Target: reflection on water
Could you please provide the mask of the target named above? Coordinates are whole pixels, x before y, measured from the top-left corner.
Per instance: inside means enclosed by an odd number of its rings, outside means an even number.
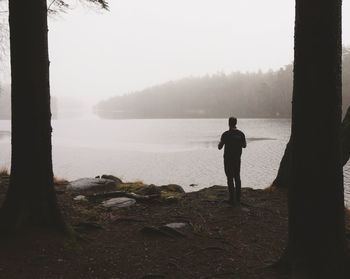
[[[106,173],[114,174],[125,180],[141,180],[147,183],[161,184],[176,183],[182,185],[188,192],[212,185],[226,185],[223,167],[222,151],[217,150],[217,145],[221,135],[227,128],[227,119],[221,119],[125,120],[101,120],[97,119],[85,120],[73,119],[75,120],[53,120],[53,148],[54,170],[56,176],[72,179],[89,176],[90,177]],[[238,127],[246,134],[248,146],[244,151],[242,157],[242,183],[244,187],[264,188],[270,185],[276,175],[282,155],[290,134],[290,121],[281,119],[243,119],[238,121]],[[10,142],[9,135],[10,121],[0,121],[0,130],[5,132],[0,133],[0,165],[10,165]],[[350,199],[350,167],[346,166],[344,172],[346,184],[345,193],[348,200]],[[198,184],[191,188],[189,184]]]
[[[218,144],[220,138],[216,137],[215,140],[205,140],[189,141],[188,144],[194,146],[202,146],[206,148],[215,148],[219,145]],[[273,140],[278,140],[275,138],[265,138],[249,137],[251,138],[246,138],[247,143],[255,141]]]

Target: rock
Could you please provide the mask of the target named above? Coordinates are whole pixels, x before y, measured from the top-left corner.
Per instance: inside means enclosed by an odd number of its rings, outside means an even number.
[[[181,232],[174,228],[167,226],[163,226],[159,227],[160,230],[169,234],[173,237],[181,238],[185,238],[186,236],[185,234]]]
[[[169,237],[173,237],[173,236],[166,232],[164,232],[158,228],[153,226],[147,226],[145,227],[144,227],[139,231],[143,234],[149,236],[154,236]]]
[[[163,191],[179,193],[185,193],[184,189],[180,186],[175,184],[168,184],[170,185],[166,185],[160,186],[162,192]]]
[[[134,192],[141,195],[149,195],[147,196],[154,195],[160,195],[161,193],[161,188],[156,186],[152,184],[151,185],[147,185]]]
[[[136,200],[131,198],[123,197],[117,197],[119,198],[114,198],[107,200],[103,202],[102,203],[103,206],[109,208],[117,208],[128,207],[136,203]]]
[[[174,229],[180,229],[186,226],[188,224],[184,223],[181,223],[177,222],[175,223],[171,223],[164,225],[167,227]]]
[[[163,201],[167,203],[175,203],[179,201],[179,199],[177,197],[173,196],[168,196],[170,197],[166,197]]]
[[[199,185],[197,184],[191,184],[189,186],[191,187],[195,187]]]
[[[150,226],[146,226],[141,229],[141,233],[148,236],[168,237],[171,238],[183,238],[187,236],[180,232],[175,229],[168,227],[164,226],[158,227]]]
[[[87,201],[86,197],[83,195],[79,195],[75,197],[74,200],[77,201]]]
[[[115,181],[109,179],[95,178],[83,178],[70,182],[67,186],[67,190],[72,191],[86,191],[91,190],[106,191],[110,191],[115,189],[115,185],[116,185]]]
[[[117,177],[116,177],[112,175],[105,175],[105,174],[100,177],[103,179],[107,179],[112,180],[118,184],[124,183],[122,181],[122,180]]]

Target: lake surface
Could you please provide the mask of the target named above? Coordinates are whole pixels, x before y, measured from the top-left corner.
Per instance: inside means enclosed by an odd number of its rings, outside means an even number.
[[[227,128],[227,119],[187,119],[115,120],[90,119],[53,120],[53,150],[54,172],[56,176],[71,180],[83,177],[92,177],[103,174],[112,174],[128,181],[141,180],[145,183],[152,183],[157,185],[175,183],[183,186],[187,192],[214,185],[227,185],[223,168],[223,153],[216,148],[221,135]],[[242,187],[263,188],[268,187],[275,177],[287,142],[290,134],[290,120],[284,119],[240,119],[237,126],[246,134],[248,145],[242,156]],[[3,120],[0,124],[0,166],[10,166],[10,122]],[[346,196],[350,198],[350,189],[349,184],[350,170],[347,166],[344,173],[346,177]],[[191,187],[191,183],[199,186]]]

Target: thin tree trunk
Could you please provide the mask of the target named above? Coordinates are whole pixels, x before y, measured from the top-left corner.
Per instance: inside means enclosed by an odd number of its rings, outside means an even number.
[[[289,224],[289,233],[287,250],[288,260],[292,269],[294,278],[348,278],[345,274],[346,243],[345,234],[343,178],[342,170],[340,140],[341,116],[341,0],[296,0],[294,71],[291,148],[293,154],[291,187],[288,192]]]
[[[57,205],[53,182],[53,177],[51,147],[51,124],[49,74],[47,11],[46,0],[33,0],[29,1],[9,0],[10,47],[11,55],[12,101],[12,154],[10,184],[6,199],[3,206],[1,215],[2,219],[1,224],[5,229],[15,229],[20,226],[28,224],[49,224],[61,228],[65,228]]]

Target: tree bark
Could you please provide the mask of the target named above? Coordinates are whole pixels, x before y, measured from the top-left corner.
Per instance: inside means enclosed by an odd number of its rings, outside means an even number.
[[[275,179],[272,184],[273,187],[280,188],[288,188],[290,187],[291,179],[291,163],[292,159],[291,146],[291,140],[289,140],[287,144],[282,158],[280,164],[277,175]]]
[[[346,278],[346,248],[344,210],[344,195],[340,140],[341,116],[341,0],[296,0],[295,43],[291,146],[293,157],[291,164],[292,175],[291,186],[288,192],[289,221],[287,254],[294,278]]]
[[[349,161],[350,157],[350,107],[349,107],[345,116],[342,123],[341,134],[341,138],[342,156],[342,162],[343,166]]]
[[[52,132],[51,123],[50,100],[47,13],[46,0],[33,0],[29,1],[9,0],[10,47],[11,55],[12,101],[12,155],[10,181],[8,192],[1,213],[1,225],[4,229],[11,230],[16,229],[24,225],[41,224],[51,225],[60,229],[64,229],[64,223],[57,205],[53,182],[51,132]]]

